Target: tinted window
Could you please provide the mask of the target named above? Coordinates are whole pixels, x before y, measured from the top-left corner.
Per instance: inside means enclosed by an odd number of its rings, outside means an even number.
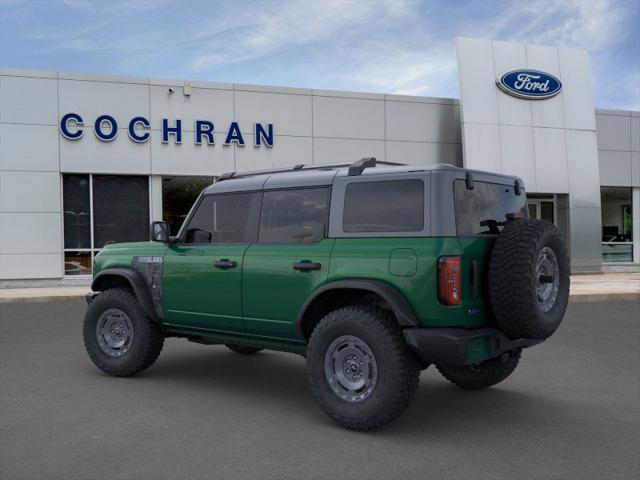
[[[179,231],[182,224],[194,203],[203,189],[213,183],[213,177],[173,176],[162,176],[162,216],[163,220],[167,221],[170,227],[170,231],[175,235]]]
[[[507,214],[516,214],[527,215],[526,196],[523,190],[520,196],[515,195],[514,188],[510,186],[475,181],[473,190],[467,189],[465,180],[454,180],[454,186],[456,225],[458,236],[470,236],[482,234],[498,233],[502,227],[501,223],[505,222]]]
[[[260,193],[240,193],[238,194],[216,195],[204,197],[197,208],[189,223],[185,236],[185,243],[250,243],[256,240],[257,221],[259,212]]]
[[[424,184],[422,180],[413,179],[408,180],[365,182],[352,183],[347,186],[345,197],[343,225],[344,232],[352,233],[363,232],[418,232],[424,230]]]
[[[296,189],[276,191],[269,191],[264,193],[262,211],[260,223],[259,241],[263,243],[310,243],[320,241],[324,236],[328,210],[329,192],[327,188],[316,188],[314,189]]]
[[[111,243],[141,241],[149,240],[149,228],[150,224],[148,176],[140,176],[93,175],[93,209],[94,231],[94,247],[99,248]]]

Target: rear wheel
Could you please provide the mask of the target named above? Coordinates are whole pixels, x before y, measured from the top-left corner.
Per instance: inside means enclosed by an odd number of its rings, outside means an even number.
[[[468,390],[475,390],[487,388],[503,381],[514,371],[518,364],[521,356],[521,348],[511,352],[507,352],[498,358],[489,360],[477,365],[465,367],[449,367],[437,366],[438,370],[447,380],[461,388]]]
[[[262,348],[249,346],[230,344],[226,344],[225,346],[230,350],[237,353],[244,355],[249,355],[254,354],[262,350]]]
[[[163,346],[164,336],[159,325],[148,317],[131,291],[124,288],[114,288],[102,292],[91,301],[85,316],[83,328],[83,337],[86,350],[93,363],[102,371],[113,376],[131,376],[146,369],[157,359]]]
[[[394,420],[404,412],[416,392],[419,380],[419,368],[417,362],[405,343],[400,329],[391,313],[373,306],[353,306],[335,310],[324,317],[312,332],[307,352],[307,373],[314,396],[328,416],[341,425],[352,430],[366,431],[379,427]]]

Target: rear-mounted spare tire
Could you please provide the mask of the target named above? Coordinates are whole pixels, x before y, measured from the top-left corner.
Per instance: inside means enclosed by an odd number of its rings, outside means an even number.
[[[510,338],[544,339],[550,336],[558,327],[564,315],[568,301],[570,284],[569,263],[564,242],[554,224],[544,220],[533,220],[517,219],[507,222],[496,241],[490,258],[489,273],[489,296],[492,310],[499,328]]]

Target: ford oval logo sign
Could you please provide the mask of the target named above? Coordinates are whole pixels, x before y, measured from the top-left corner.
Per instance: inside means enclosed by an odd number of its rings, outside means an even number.
[[[562,88],[562,84],[559,79],[545,72],[534,70],[523,70],[510,71],[503,74],[496,79],[497,86],[506,93],[519,98],[528,99],[545,99],[550,98],[558,94]]]

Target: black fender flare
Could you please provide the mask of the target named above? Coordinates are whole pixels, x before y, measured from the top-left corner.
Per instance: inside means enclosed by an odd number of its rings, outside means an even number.
[[[98,273],[94,278],[91,285],[92,291],[101,291],[103,286],[109,284],[108,277],[116,277],[123,278],[131,287],[142,308],[152,320],[158,322],[159,319],[153,304],[152,298],[147,284],[144,278],[140,272],[131,268],[106,268]]]
[[[299,337],[304,339],[305,337],[302,325],[305,315],[308,309],[318,297],[327,292],[333,290],[347,289],[367,291],[378,295],[385,300],[395,315],[398,325],[405,327],[411,327],[420,326],[413,309],[403,294],[393,286],[382,281],[363,279],[345,279],[328,283],[318,288],[309,296],[300,309],[296,322],[296,330]]]

